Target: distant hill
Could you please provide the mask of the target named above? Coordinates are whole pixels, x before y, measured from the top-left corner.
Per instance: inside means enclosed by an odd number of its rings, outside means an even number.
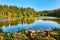
[[[60,8],[53,10],[49,10],[45,11],[47,10],[43,11],[41,12],[43,12],[45,16],[51,16],[56,17],[60,17]]]

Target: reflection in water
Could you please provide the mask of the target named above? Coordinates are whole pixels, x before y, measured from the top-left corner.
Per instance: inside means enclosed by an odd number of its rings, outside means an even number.
[[[34,22],[36,20],[32,17],[33,18],[29,17],[24,17],[19,19],[19,23],[23,23],[21,24],[25,23],[30,24]]]
[[[49,21],[53,21],[58,23],[59,25],[60,23],[60,19],[56,19],[54,20],[50,19]]]
[[[17,25],[19,24],[17,23],[24,24],[22,23],[29,24],[30,24],[34,22],[34,18],[21,18],[18,20],[12,20],[8,21],[0,22],[0,27],[4,26],[8,27],[6,26],[12,25],[10,26]]]
[[[3,22],[0,22],[0,27],[4,26],[8,27],[6,26],[13,25],[17,25],[19,23],[16,21],[7,21]]]
[[[0,22],[1,30],[2,28],[3,32],[16,32],[22,29],[23,29],[30,30],[28,29],[37,30],[41,29],[44,30],[52,30],[50,29],[56,27],[60,28],[59,26],[60,26],[58,23],[52,21],[44,20],[39,20],[32,18],[24,17],[26,18],[21,18],[18,20],[4,21],[6,22]]]
[[[43,20],[41,19],[46,20],[53,21],[58,23],[59,25],[60,23],[60,18],[53,17],[49,17],[45,16],[47,17],[43,16],[45,17],[37,17],[36,20]]]

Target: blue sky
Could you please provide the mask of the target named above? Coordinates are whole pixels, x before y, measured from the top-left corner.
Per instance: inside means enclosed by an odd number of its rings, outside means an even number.
[[[0,0],[0,4],[5,5],[3,4],[10,5],[21,7],[25,7],[25,8],[29,7],[34,8],[34,9],[39,11],[40,10],[51,10],[55,9],[60,8],[60,0]]]

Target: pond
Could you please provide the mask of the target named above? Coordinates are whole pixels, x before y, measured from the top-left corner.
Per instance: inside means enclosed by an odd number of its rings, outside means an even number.
[[[49,19],[43,18],[45,19],[40,19],[40,17],[36,18],[20,18],[17,20],[10,20],[4,21],[0,21],[0,27],[3,32],[17,32],[23,29],[30,30],[52,30],[50,29],[57,27],[55,28],[60,28],[60,24],[58,23],[60,23],[60,19],[55,19],[57,18],[53,19],[54,18]]]

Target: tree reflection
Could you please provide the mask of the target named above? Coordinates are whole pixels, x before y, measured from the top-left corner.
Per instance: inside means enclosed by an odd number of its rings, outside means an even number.
[[[24,17],[20,19],[19,18],[20,23],[23,23],[21,24],[25,23],[30,24],[34,22],[35,21],[34,17]]]
[[[0,22],[0,27],[4,26],[8,27],[7,26],[11,25],[12,26],[25,23],[26,24],[30,24],[34,22],[35,21],[34,17],[21,17],[23,18],[19,18],[19,20],[9,20],[11,21],[7,20],[9,21],[4,21]]]

